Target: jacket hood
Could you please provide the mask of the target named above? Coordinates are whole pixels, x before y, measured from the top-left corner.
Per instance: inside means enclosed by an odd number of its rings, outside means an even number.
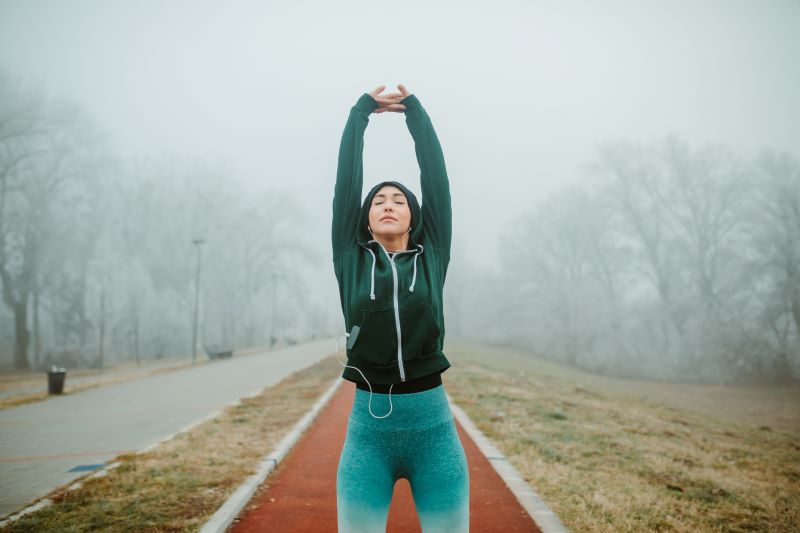
[[[411,229],[407,247],[408,251],[415,250],[413,264],[413,273],[409,291],[413,293],[417,275],[417,258],[423,251],[423,245],[419,243],[422,237],[421,211],[415,195],[406,187],[397,181],[384,181],[374,186],[367,195],[361,208],[357,230],[357,240],[359,244],[367,249],[372,256],[372,265],[370,285],[370,299],[375,301],[375,277],[376,255],[368,243],[377,242],[368,231],[370,206],[374,197],[381,188],[386,185],[392,185],[400,189],[406,195],[411,213],[410,225]]]
[[[369,241],[374,240],[368,229],[369,219],[369,212],[372,201],[380,189],[387,185],[392,185],[400,189],[406,195],[411,213],[411,218],[410,222],[411,230],[409,237],[408,248],[411,249],[416,248],[422,239],[422,226],[420,206],[414,193],[402,184],[396,181],[383,181],[372,188],[367,195],[362,205],[359,218],[359,222],[356,235],[358,243],[363,246],[368,246]]]

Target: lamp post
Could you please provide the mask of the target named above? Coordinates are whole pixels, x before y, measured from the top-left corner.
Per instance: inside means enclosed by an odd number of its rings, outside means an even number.
[[[194,317],[193,320],[192,347],[192,362],[195,363],[196,359],[197,323],[198,325],[199,304],[200,280],[201,252],[200,245],[206,241],[198,238],[193,240],[193,242],[196,246],[197,255],[196,266],[195,293]]]
[[[276,272],[272,272],[272,310],[271,315],[270,338],[270,348],[272,348],[276,341],[275,330],[275,324],[277,285],[277,278],[285,279],[283,275]]]

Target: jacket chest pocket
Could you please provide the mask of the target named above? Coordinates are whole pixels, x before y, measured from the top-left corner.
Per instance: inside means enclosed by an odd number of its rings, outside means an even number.
[[[390,309],[375,311],[363,310],[361,323],[357,335],[350,350],[355,358],[376,367],[396,367],[397,339],[394,310]]]
[[[440,331],[438,324],[429,302],[424,302],[401,310],[401,328],[404,360],[422,359],[430,355],[437,350]]]

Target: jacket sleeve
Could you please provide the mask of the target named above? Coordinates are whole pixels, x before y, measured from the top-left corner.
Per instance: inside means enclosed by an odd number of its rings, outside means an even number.
[[[420,170],[420,178],[422,197],[421,209],[424,235],[429,245],[440,250],[448,261],[450,254],[452,227],[451,194],[442,149],[429,116],[413,93],[400,102],[405,105],[406,123],[415,143],[415,150]]]
[[[356,232],[360,210],[361,197],[363,182],[363,156],[364,134],[369,121],[369,116],[379,105],[369,94],[364,93],[351,108],[341,139],[338,158],[338,163],[332,208],[333,213],[332,224],[333,261],[340,259],[344,250],[356,243]]]

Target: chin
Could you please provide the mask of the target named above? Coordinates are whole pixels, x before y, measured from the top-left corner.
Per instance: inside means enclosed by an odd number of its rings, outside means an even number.
[[[405,235],[407,231],[399,230],[393,230],[393,228],[387,231],[377,232],[372,231],[375,236],[380,236],[386,238],[392,238]]]

